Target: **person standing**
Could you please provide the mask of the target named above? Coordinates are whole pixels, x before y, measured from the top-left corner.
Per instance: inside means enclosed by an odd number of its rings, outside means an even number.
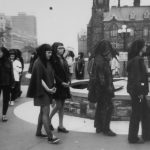
[[[93,67],[93,73],[90,74],[90,77],[88,89],[89,90],[88,94],[88,98],[89,102],[93,103],[97,103],[95,115],[94,126],[96,129],[96,133],[98,133],[102,132],[104,135],[109,136],[116,136],[116,132],[115,134],[110,128],[110,124],[111,118],[113,111],[113,104],[112,99],[114,96],[114,87],[113,82],[111,69],[110,64],[112,57],[111,53],[112,47],[110,42],[106,40],[101,40],[103,41],[98,42],[94,49],[94,55],[93,53],[94,60]]]
[[[4,47],[0,47],[0,94],[3,93],[3,99],[2,116],[2,121],[5,122],[8,120],[6,116],[8,108],[10,97],[10,92],[12,85],[13,87],[14,82],[13,69],[12,64],[9,58],[9,51]]]
[[[19,59],[18,58],[17,53],[17,49],[11,49],[9,50],[10,54],[10,58],[12,62],[13,68],[13,70],[15,82],[14,86],[11,91],[11,96],[10,105],[11,105],[13,106],[15,102],[15,101],[18,97],[20,94],[20,80],[22,69],[22,65]]]
[[[127,70],[128,74],[127,91],[130,94],[132,106],[132,112],[130,118],[129,128],[128,139],[129,143],[142,143],[147,140],[150,140],[150,135],[148,135],[150,132],[150,128],[148,124],[149,120],[148,119],[148,106],[147,102],[146,95],[148,95],[149,90],[148,83],[148,77],[147,70],[145,65],[143,56],[146,51],[146,48],[144,40],[140,39],[139,40],[135,40],[131,45],[130,50],[128,54]],[[138,137],[139,125],[140,121],[142,125],[142,138],[140,138]]]
[[[75,67],[75,71],[76,79],[80,80],[84,79],[84,70],[85,66],[84,55],[81,51],[78,55],[78,58],[76,60]]]
[[[65,58],[68,64],[69,68],[70,79],[70,81],[74,72],[74,56],[75,56],[73,52],[74,51],[71,51],[69,50]]]
[[[53,96],[56,102],[56,104],[53,109],[51,113],[49,119],[50,117],[50,122],[57,111],[58,111],[59,119],[59,125],[57,131],[58,129],[58,132],[68,133],[69,131],[65,128],[63,124],[64,112],[64,104],[66,99],[71,98],[70,90],[69,87],[70,83],[69,70],[68,64],[63,55],[65,51],[65,49],[62,43],[58,42],[55,42],[52,46],[53,51],[52,64],[53,67],[55,72],[56,86],[57,89],[55,94]],[[51,127],[53,130],[53,127],[51,123]]]
[[[52,50],[50,45],[48,44],[43,44],[37,48],[37,53],[38,57],[34,63],[32,73],[30,82],[29,87],[27,93],[27,97],[34,98],[34,105],[40,107],[40,111],[38,119],[38,123],[36,132],[36,136],[40,137],[44,137],[47,135],[43,135],[42,131],[42,129],[43,124],[48,137],[48,142],[55,144],[59,142],[60,140],[53,135],[49,126],[50,123],[49,122],[50,104],[52,103],[52,96],[56,91],[54,84],[55,79],[54,78],[54,72],[50,62],[50,59],[52,55]]]

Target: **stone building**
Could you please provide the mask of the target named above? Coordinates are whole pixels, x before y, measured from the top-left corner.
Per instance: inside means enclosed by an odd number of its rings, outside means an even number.
[[[36,35],[37,37],[36,28],[36,20],[35,16],[29,15],[24,14],[26,13],[17,13],[19,14],[15,16],[11,16],[11,47],[16,48],[22,49],[23,48],[26,46],[30,46],[34,47],[37,46],[37,39]]]
[[[84,57],[87,57],[87,32],[83,30],[84,31],[81,31],[78,35],[78,53],[81,52],[84,54]]]
[[[20,49],[22,52],[23,57],[25,62],[28,62],[30,58],[30,54],[32,50],[33,52],[33,48],[37,47],[37,42],[36,23],[36,17],[31,15],[27,15],[24,13],[19,13],[18,15],[14,16],[6,16],[6,15],[1,13],[0,16],[0,46],[4,46],[9,49],[13,48]]]
[[[103,39],[106,39],[110,41],[115,49],[118,51],[124,51],[124,45],[125,43],[127,48],[128,47],[132,41],[139,38],[143,38],[146,42],[148,44],[150,44],[150,6],[140,6],[140,0],[134,0],[133,5],[134,6],[120,6],[120,0],[118,0],[118,6],[112,6],[110,10],[109,5],[109,0],[93,0],[92,13],[92,15],[87,28],[87,50],[88,52],[92,52],[93,48],[97,42]],[[125,39],[120,36],[118,32],[119,29],[121,29],[122,25],[126,25],[128,29],[129,27],[130,29],[130,35]],[[126,40],[126,43],[123,42]]]
[[[15,48],[22,49],[27,46],[31,46],[33,47],[37,46],[36,24],[36,20],[35,16],[30,16],[23,13],[20,13],[16,16],[7,16],[4,14],[0,14],[0,40],[1,45],[5,45],[8,48]]]

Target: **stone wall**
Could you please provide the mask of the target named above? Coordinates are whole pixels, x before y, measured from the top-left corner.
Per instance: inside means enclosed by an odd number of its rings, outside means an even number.
[[[65,113],[69,114],[70,115],[82,117],[87,118],[94,119],[96,105],[94,104],[89,104],[87,97],[72,96],[72,99],[66,101],[65,104]],[[115,97],[113,100],[114,106],[114,110],[112,118],[112,120],[129,120],[129,117],[131,113],[131,101],[128,96],[128,100],[127,97],[123,97],[121,96],[119,97]]]

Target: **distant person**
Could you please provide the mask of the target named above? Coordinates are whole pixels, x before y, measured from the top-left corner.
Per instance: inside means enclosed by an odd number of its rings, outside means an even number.
[[[38,123],[36,132],[36,136],[39,137],[45,137],[47,136],[42,133],[42,127],[44,124],[44,128],[48,137],[48,142],[55,144],[59,142],[60,140],[53,135],[49,126],[50,122],[49,121],[50,105],[52,102],[52,96],[56,91],[56,89],[54,85],[54,72],[50,62],[52,61],[50,61],[52,54],[52,50],[50,45],[48,44],[41,44],[37,49],[37,53],[38,57],[34,63],[32,73],[30,82],[27,94],[27,98],[28,97],[34,98],[34,105],[40,107],[40,111],[38,119]]]
[[[54,69],[55,73],[56,85],[56,92],[53,96],[53,97],[55,100],[56,104],[53,109],[51,113],[49,119],[50,117],[50,122],[51,122],[54,115],[58,112],[59,120],[59,125],[57,129],[58,132],[66,133],[70,132],[64,127],[63,121],[64,117],[64,106],[65,100],[71,98],[70,90],[69,85],[70,87],[70,82],[69,69],[68,64],[63,55],[65,51],[65,47],[64,49],[63,43],[58,42],[54,42],[52,46],[53,54],[52,61],[52,65]],[[54,128],[51,123],[51,128],[51,129],[55,129]]]
[[[74,55],[73,51],[68,51],[68,52],[65,58],[67,61],[69,67],[70,81],[72,77],[72,76],[74,72],[74,66],[75,60],[74,59],[75,55]]]
[[[81,51],[79,54],[78,52],[78,58],[76,60],[75,67],[75,71],[76,79],[80,80],[84,79],[84,70],[85,66],[84,55]]]
[[[37,55],[36,51],[32,52],[31,54],[29,66],[28,73],[30,73],[31,75],[32,71],[33,65],[36,59],[37,59]]]
[[[140,39],[139,40],[135,40],[131,45],[128,55],[127,71],[128,73],[127,91],[130,95],[132,104],[132,111],[130,119],[129,128],[128,139],[129,143],[142,143],[145,141],[150,140],[150,117],[148,120],[149,113],[148,109],[148,105],[146,97],[146,94],[147,96],[149,91],[148,82],[148,77],[147,70],[145,65],[143,56],[146,51],[146,48],[144,40]],[[142,127],[142,138],[138,137],[139,125],[141,121]]]
[[[112,52],[111,68],[113,77],[120,77],[120,66],[119,57],[119,53],[114,50]]]
[[[111,69],[110,64],[110,62],[112,58],[111,52],[112,46],[110,42],[106,40],[100,40],[102,41],[98,42],[94,49],[94,55],[93,53],[94,60],[93,67],[93,72],[94,73],[90,74],[90,77],[88,89],[89,90],[88,97],[89,102],[93,103],[97,103],[97,105],[95,115],[94,126],[96,129],[96,133],[102,133],[107,136],[116,136],[116,132],[115,134],[110,128],[110,123],[113,111],[113,103],[112,99],[114,96],[114,87],[113,82]]]
[[[9,58],[9,51],[4,47],[0,47],[0,95],[3,94],[2,101],[3,101],[2,110],[2,121],[5,122],[8,120],[6,116],[8,108],[10,97],[10,91],[12,87],[14,84],[13,68],[11,62]]]
[[[15,82],[14,86],[11,90],[11,94],[10,105],[14,106],[13,105],[15,104],[15,100],[21,95],[20,86],[20,81],[22,70],[22,65],[20,59],[18,57],[17,53],[17,49],[10,49],[9,51],[10,55],[10,59],[12,63],[13,67],[14,78]]]
[[[24,60],[23,59],[21,50],[17,49],[16,48],[16,52],[17,58],[16,59],[21,62],[21,66],[22,70],[21,70],[19,83],[18,94],[17,96],[20,97],[22,93],[21,86],[21,81],[23,73],[24,67]]]

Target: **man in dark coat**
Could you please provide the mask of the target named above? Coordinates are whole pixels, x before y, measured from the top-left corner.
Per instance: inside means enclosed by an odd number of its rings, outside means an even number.
[[[110,129],[110,123],[113,110],[113,104],[112,99],[114,96],[114,89],[112,77],[112,74],[109,62],[110,62],[111,58],[111,50],[112,48],[111,43],[105,40],[101,40],[103,41],[98,42],[94,50],[94,70],[93,68],[94,71],[92,75],[90,76],[89,87],[88,86],[89,91],[88,96],[88,100],[91,102],[97,103],[97,107],[96,109],[94,127],[96,128],[96,132],[98,133],[102,132],[106,135],[109,136],[113,136],[117,135]]]
[[[146,94],[147,96],[149,91],[148,82],[148,76],[146,67],[144,63],[144,60],[143,55],[146,51],[146,48],[144,40],[140,40],[137,40],[132,43],[131,46],[130,50],[128,54],[128,63],[127,68],[128,76],[127,91],[130,95],[131,97],[132,107],[132,111],[130,119],[129,130],[128,139],[129,143],[143,143],[143,140],[148,141],[146,140],[150,140],[150,119],[148,119],[149,112],[148,111],[148,105],[146,97]],[[142,138],[139,138],[138,136],[139,124],[141,120],[142,128]]]

